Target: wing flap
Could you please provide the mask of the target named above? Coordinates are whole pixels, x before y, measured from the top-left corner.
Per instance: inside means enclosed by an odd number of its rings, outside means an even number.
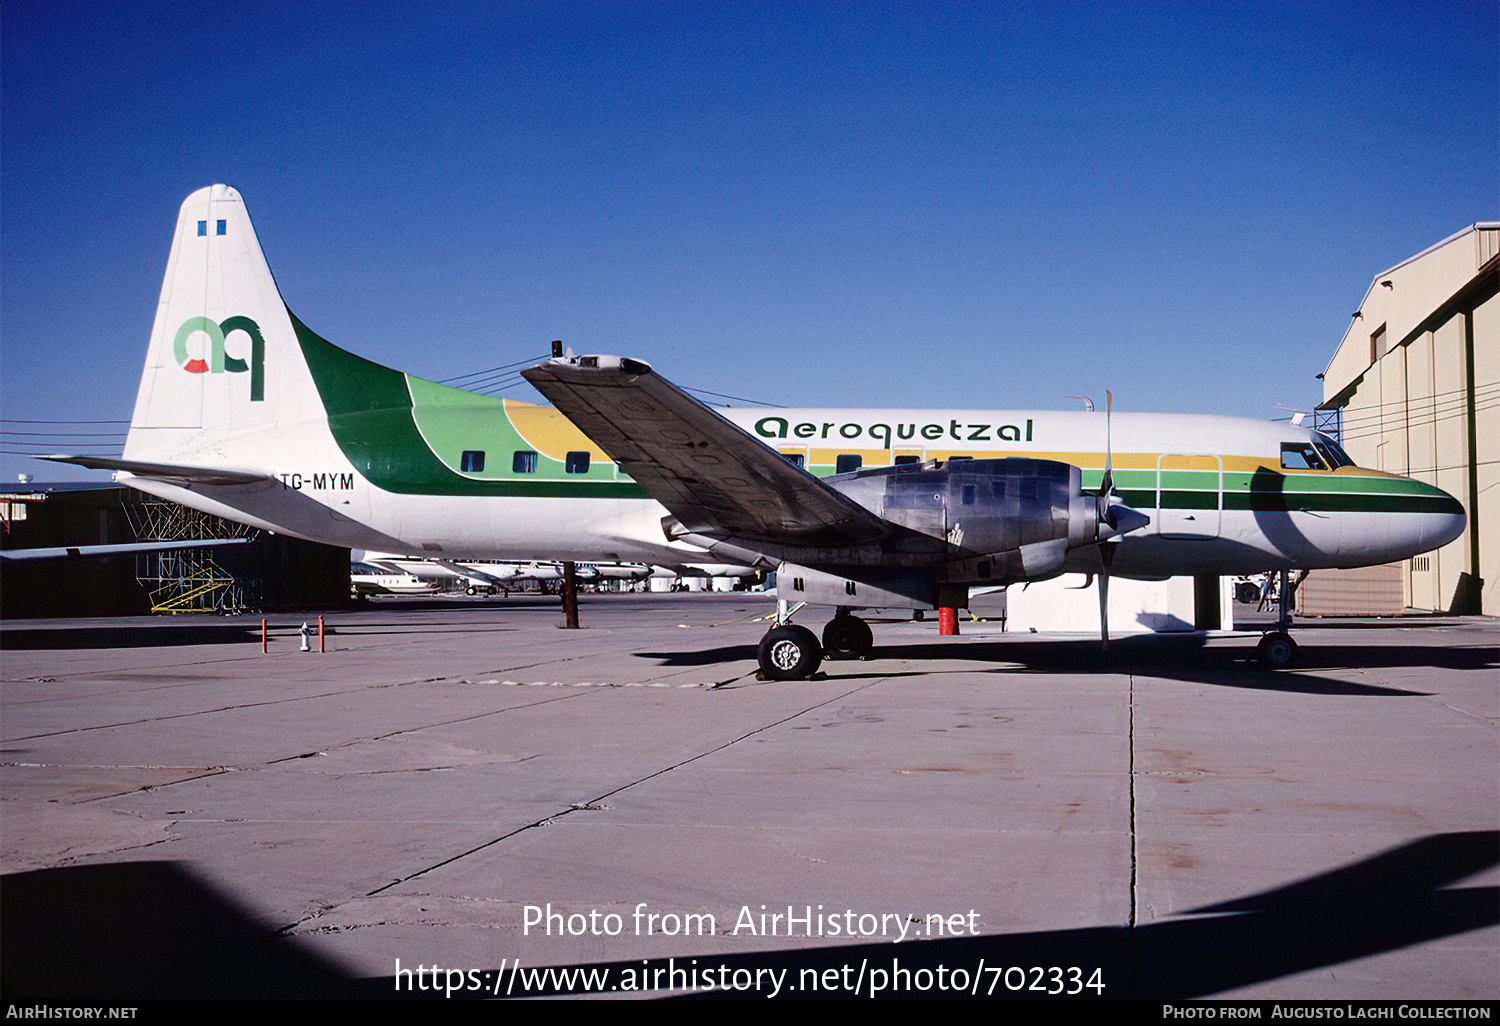
[[[523,376],[679,520],[691,534],[783,547],[849,547],[875,543],[887,533],[887,525],[878,516],[808,473],[661,377],[642,361],[601,356],[557,358],[522,372]]]

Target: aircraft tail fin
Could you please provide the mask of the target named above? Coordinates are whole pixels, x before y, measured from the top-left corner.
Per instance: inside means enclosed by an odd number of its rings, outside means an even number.
[[[288,311],[280,295],[239,193],[228,185],[214,185],[194,192],[181,206],[124,455],[128,459],[175,464],[200,464],[212,456],[216,440],[326,416]]]

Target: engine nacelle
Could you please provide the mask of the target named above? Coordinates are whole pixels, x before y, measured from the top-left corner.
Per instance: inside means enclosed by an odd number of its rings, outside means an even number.
[[[955,460],[938,466],[927,464],[880,468],[827,482],[901,529],[888,543],[892,552],[929,553],[945,565],[945,578],[956,581],[1013,581],[1044,576],[1060,569],[1069,549],[1095,542],[1099,535],[1099,498],[1082,490],[1080,468],[1057,461],[1022,458],[987,460]]]

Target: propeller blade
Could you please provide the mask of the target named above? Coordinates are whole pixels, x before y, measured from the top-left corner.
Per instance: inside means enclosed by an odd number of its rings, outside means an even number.
[[[1106,390],[1106,464],[1104,478],[1104,485],[1101,494],[1109,495],[1113,490],[1112,461],[1112,394],[1111,390]]]
[[[1101,629],[1101,648],[1106,651],[1109,643],[1108,622],[1108,589],[1111,566],[1114,554],[1114,543],[1101,542],[1099,546],[1101,561],[1101,571],[1099,577],[1099,590]]]
[[[1112,392],[1106,389],[1106,462],[1100,489],[1098,494],[1102,497],[1108,497],[1113,492],[1112,459]]]

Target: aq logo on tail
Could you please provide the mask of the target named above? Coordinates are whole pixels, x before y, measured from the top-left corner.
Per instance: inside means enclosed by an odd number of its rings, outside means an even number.
[[[202,316],[187,319],[177,331],[174,341],[174,355],[179,365],[190,374],[250,372],[250,401],[259,402],[264,400],[264,372],[265,342],[257,322],[245,316],[233,316],[219,323]],[[226,350],[226,339],[236,332],[243,332],[250,340],[249,361],[229,355]],[[207,358],[190,356],[187,343],[193,335],[201,332],[208,336]]]

